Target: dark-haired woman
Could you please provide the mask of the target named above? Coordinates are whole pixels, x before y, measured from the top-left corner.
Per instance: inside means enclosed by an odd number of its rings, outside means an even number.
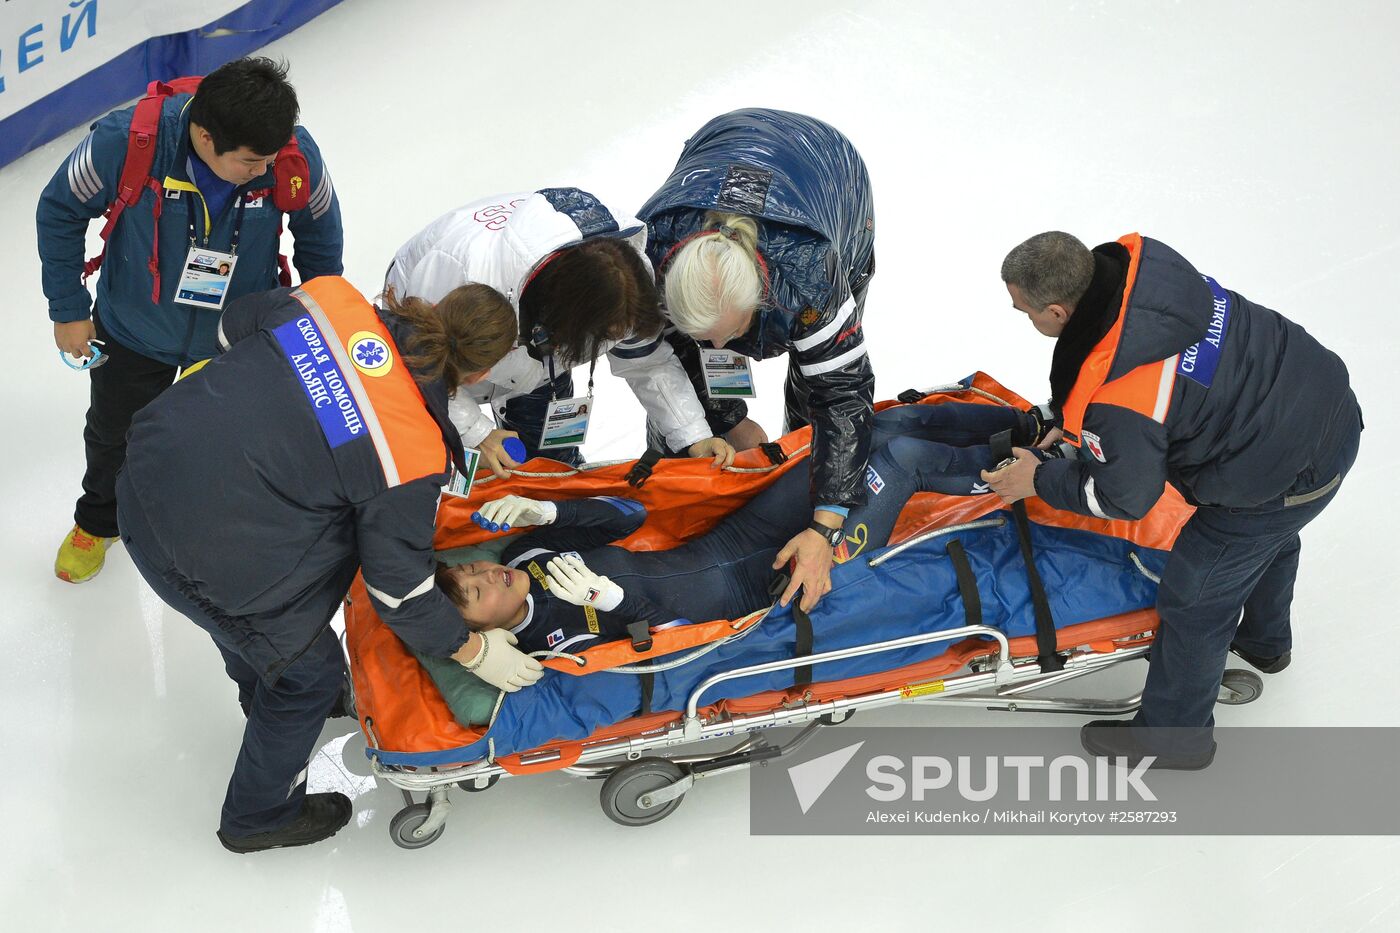
[[[464,392],[450,414],[465,446],[480,449],[483,463],[501,476],[517,463],[504,452],[503,441],[518,436],[530,457],[539,452],[549,404],[574,396],[573,367],[587,364],[590,395],[597,358],[606,353],[613,373],[626,379],[671,449],[714,458],[716,467],[732,463],[733,447],[712,435],[692,384],[661,333],[663,324],[654,280],[645,254],[646,228],[632,216],[611,210],[591,194],[575,188],[557,188],[487,197],[438,218],[398,250],[385,283],[401,295],[433,301],[469,281],[489,285],[504,295],[518,313],[518,345],[480,381]],[[544,454],[571,464],[581,462],[577,447],[545,448]],[[491,415],[481,412],[480,404],[490,405]]]
[[[218,646],[249,721],[223,806],[218,838],[238,853],[313,842],[333,834],[350,818],[350,800],[337,793],[306,795],[303,772],[323,722],[342,688],[345,673],[338,643],[328,624],[359,569],[376,609],[401,638],[422,653],[453,658],[499,688],[512,691],[539,679],[540,665],[514,648],[514,639],[469,633],[454,607],[434,588],[433,535],[438,497],[464,453],[447,415],[448,399],[462,386],[478,381],[515,343],[515,314],[502,296],[482,284],[456,288],[434,304],[390,297],[387,311],[378,310],[342,278],[322,276],[294,289],[279,289],[234,301],[219,321],[222,354],[175,385],[135,416],[119,484],[119,528],[133,563],[163,601],[207,631]]]

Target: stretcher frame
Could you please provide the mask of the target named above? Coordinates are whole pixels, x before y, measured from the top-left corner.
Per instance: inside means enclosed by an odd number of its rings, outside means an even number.
[[[441,836],[452,807],[449,791],[454,785],[467,792],[486,791],[504,777],[552,770],[590,779],[626,777],[626,770],[645,763],[641,791],[622,789],[627,798],[609,800],[609,784],[627,785],[627,781],[608,781],[602,796],[603,811],[622,825],[647,825],[668,815],[698,780],[731,773],[796,750],[820,727],[841,724],[857,712],[908,702],[924,705],[971,706],[1006,712],[1045,712],[1113,716],[1137,711],[1142,694],[1107,700],[1078,697],[1038,697],[1029,695],[1147,655],[1154,635],[1153,628],[1116,638],[1107,646],[1101,641],[1059,650],[1063,668],[1046,672],[1035,655],[1013,656],[1009,636],[990,625],[968,625],[797,657],[733,668],[710,676],[691,691],[685,709],[663,728],[593,741],[585,740],[578,758],[565,766],[558,747],[521,755],[514,771],[491,759],[457,766],[415,768],[382,763],[376,755],[369,757],[372,775],[401,790],[406,806],[391,820],[390,835],[401,848],[419,848]],[[823,701],[807,698],[771,711],[746,713],[702,710],[701,704],[707,691],[724,681],[926,644],[985,639],[988,652],[972,656],[957,673],[899,687]],[[1253,701],[1262,691],[1262,680],[1250,671],[1226,670],[1218,701],[1234,705]],[[869,559],[872,567],[918,544],[942,536],[1006,524],[1002,516],[933,529]],[[735,736],[745,736],[738,744],[719,751],[659,757],[659,752]],[[773,727],[805,725],[804,729],[785,746],[762,743],[760,733]],[[414,794],[427,794],[421,803]]]
[[[1155,632],[1155,613],[1140,613],[1145,624],[1115,635],[1057,649],[1062,667],[1045,671],[1033,646],[1014,656],[1009,636],[988,625],[968,625],[786,659],[737,667],[712,675],[692,690],[685,708],[663,726],[639,725],[635,732],[581,740],[579,754],[566,764],[559,746],[518,754],[509,768],[493,757],[460,765],[418,767],[386,763],[370,752],[371,775],[399,789],[406,804],[390,821],[390,837],[401,848],[422,848],[441,837],[453,805],[448,792],[453,787],[472,793],[488,790],[505,777],[554,771],[604,782],[600,799],[605,814],[622,825],[647,825],[668,816],[700,779],[731,773],[795,751],[821,727],[842,724],[857,712],[912,702],[922,705],[979,707],[1004,712],[1039,712],[1109,716],[1134,713],[1141,705],[1141,693],[1109,700],[1080,697],[1043,697],[1030,695],[1148,655]],[[770,711],[742,712],[700,706],[707,691],[725,681],[931,643],[963,643],[980,638],[988,651],[971,651],[958,669],[903,685],[819,701],[808,691]],[[1003,513],[924,531],[865,560],[872,568],[923,542],[966,531],[1004,526],[1008,520]],[[1254,701],[1262,692],[1262,680],[1254,672],[1230,668],[1223,675],[1217,702],[1235,706]],[[907,395],[976,395],[1003,406],[1008,400],[970,384],[951,383]],[[721,751],[666,755],[658,753],[742,735],[740,742]],[[780,746],[763,742],[761,733],[773,727],[805,725],[791,741]],[[753,630],[749,615],[735,624],[735,639]],[[620,667],[590,675],[635,675],[641,668]],[[372,749],[381,746],[368,719],[361,724]],[[1159,583],[1134,552],[1130,555],[1137,570]],[[584,465],[560,476],[616,464],[607,462]],[[773,467],[755,469],[728,467],[734,472],[765,472]]]

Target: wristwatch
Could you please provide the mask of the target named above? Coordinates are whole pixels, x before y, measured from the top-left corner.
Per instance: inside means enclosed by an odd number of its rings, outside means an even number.
[[[843,534],[843,528],[831,528],[813,518],[807,529],[815,531],[819,534],[834,548],[839,545],[842,540]]]

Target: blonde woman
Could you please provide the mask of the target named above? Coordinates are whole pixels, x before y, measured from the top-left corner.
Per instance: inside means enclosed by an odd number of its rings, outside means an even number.
[[[795,560],[791,583],[780,599],[785,606],[801,588],[803,609],[810,610],[829,589],[833,547],[841,541],[846,512],[881,491],[881,478],[866,476],[872,423],[874,375],[865,348],[862,323],[865,294],[874,269],[872,193],[861,155],[839,131],[812,117],[776,110],[747,108],[714,118],[688,140],[670,177],[637,214],[648,226],[648,254],[657,269],[670,326],[667,335],[703,399],[711,432],[743,449],[767,440],[762,429],[748,418],[745,403],[735,398],[711,398],[706,391],[700,360],[701,348],[730,349],[755,360],[788,354],[785,431],[813,424],[810,488],[811,522],[780,550],[774,567]]]

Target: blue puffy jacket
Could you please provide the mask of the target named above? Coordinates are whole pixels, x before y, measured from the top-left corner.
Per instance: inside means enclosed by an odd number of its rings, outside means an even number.
[[[96,309],[106,331],[127,348],[174,366],[215,355],[219,311],[172,302],[188,250],[191,215],[195,216],[197,233],[205,224],[203,200],[187,166],[194,157],[189,139],[188,94],[171,96],[163,104],[151,176],[164,184],[159,221],[154,216],[157,194],[149,189],[124,213],[113,231],[97,286]],[[49,301],[49,316],[55,323],[87,320],[93,301],[82,281],[86,235],[90,221],[102,215],[115,198],[126,155],[134,106],[102,117],[49,181],[40,199],[36,216],[44,293]],[[252,196],[273,186],[272,171],[237,189],[219,214],[208,219],[208,246],[226,252],[232,244],[239,198],[245,201],[235,267],[226,300],[278,287],[278,234],[283,218],[270,197]],[[294,133],[310,169],[308,206],[288,215],[287,224],[295,239],[293,262],[302,280],[342,272],[343,237],[338,199],[316,143],[300,125]],[[158,246],[160,302],[152,302],[153,278],[148,268],[155,240]]]
[[[873,195],[865,164],[851,142],[837,130],[816,118],[784,111],[757,108],[736,111],[714,118],[688,139],[670,177],[637,214],[649,226],[648,253],[660,276],[676,244],[704,228],[706,213],[713,210],[749,215],[759,220],[759,251],[767,263],[770,291],[749,332],[725,346],[756,359],[791,353],[791,373],[807,411],[789,413],[813,424],[812,499],[817,504],[855,505],[864,500],[863,478],[873,415],[874,376],[865,348],[862,325],[864,293],[874,267]]]

